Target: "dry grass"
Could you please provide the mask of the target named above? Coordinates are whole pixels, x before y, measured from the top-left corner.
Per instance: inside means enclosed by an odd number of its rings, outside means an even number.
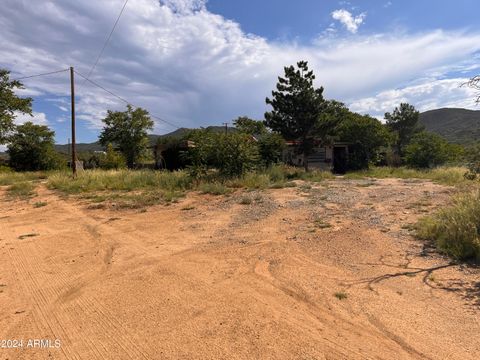
[[[472,192],[460,195],[456,197],[452,206],[441,210],[432,216],[426,217],[420,220],[416,225],[416,234],[419,238],[433,241],[438,250],[456,259],[463,260],[473,258],[480,262],[480,191],[478,190]]]
[[[463,177],[467,170],[468,169],[461,167],[441,167],[429,170],[417,170],[404,167],[392,168],[394,167],[373,167],[367,170],[349,173],[345,175],[346,179],[382,178],[420,179],[425,180],[431,180],[438,183],[448,185],[458,185],[470,182]]]

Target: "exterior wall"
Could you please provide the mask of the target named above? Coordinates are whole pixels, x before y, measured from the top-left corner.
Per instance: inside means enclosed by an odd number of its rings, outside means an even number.
[[[348,157],[348,144],[344,143],[337,143],[330,146],[319,147],[315,147],[312,152],[312,153],[308,158],[309,167],[313,169],[318,169],[328,171],[333,170],[335,148],[345,148]],[[289,145],[285,151],[284,149],[283,157],[283,161],[288,164],[296,166],[304,166],[304,160],[303,155],[297,153],[295,145]]]

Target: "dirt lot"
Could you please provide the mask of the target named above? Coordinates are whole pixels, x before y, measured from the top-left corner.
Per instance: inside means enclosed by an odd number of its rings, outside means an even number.
[[[23,349],[0,349],[0,359],[414,359],[477,359],[480,352],[480,269],[452,264],[412,237],[407,228],[420,216],[448,203],[452,189],[427,182],[402,180],[352,181],[338,179],[311,186],[302,183],[293,188],[234,194],[228,197],[191,194],[175,205],[150,207],[145,211],[116,211],[112,209],[91,209],[85,202],[62,198],[42,187],[37,190],[39,196],[29,201],[6,201],[2,190],[0,208],[0,340],[24,339]],[[28,339],[52,340],[52,348],[27,347]],[[46,206],[35,208],[33,202],[46,201]],[[53,342],[57,339],[62,343],[58,349]]]

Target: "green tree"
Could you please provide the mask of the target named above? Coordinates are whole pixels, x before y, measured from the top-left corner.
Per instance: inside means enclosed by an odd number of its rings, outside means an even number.
[[[141,157],[145,155],[148,148],[149,143],[147,131],[153,129],[154,123],[150,118],[148,112],[141,108],[133,109],[132,105],[127,105],[127,110],[123,112],[117,111],[108,111],[107,117],[103,121],[105,125],[100,135],[100,142],[104,147],[109,143],[115,144],[124,157],[129,168],[133,168],[135,164]]]
[[[394,151],[402,158],[404,157],[405,148],[410,142],[413,136],[419,132],[423,131],[423,127],[418,123],[419,119],[419,112],[412,105],[405,103],[401,103],[400,106],[394,109],[393,113],[385,113],[386,125],[395,137],[394,142]]]
[[[339,139],[350,144],[349,149],[349,160],[348,168],[352,170],[356,170],[368,168],[370,162],[374,160],[378,155],[380,148],[388,146],[391,137],[387,128],[378,120],[367,115],[361,115],[356,113],[348,112],[344,116],[336,131]]]
[[[263,121],[255,120],[249,118],[245,116],[241,117],[240,117],[233,121],[233,123],[236,129],[241,132],[244,133],[252,135],[259,135],[263,134],[267,132],[267,129],[264,122]]]
[[[247,117],[240,117],[233,122],[236,128],[240,133],[244,133],[252,136],[256,139],[261,160],[261,161],[264,166],[268,166],[272,164],[277,163],[282,160],[282,153],[285,147],[285,142],[282,136],[279,134],[268,130],[264,122],[258,120],[254,120]]]
[[[446,163],[454,158],[456,154],[456,147],[440,136],[436,134],[424,131],[415,135],[405,149],[405,160],[407,165],[416,168],[432,168]]]
[[[9,78],[9,71],[0,68],[0,144],[5,144],[8,140],[9,135],[13,132],[15,128],[14,121],[16,112],[32,114],[31,106],[32,102],[32,98],[21,98],[16,95],[14,89],[23,89],[23,85],[19,81],[11,80]]]
[[[274,109],[270,112],[265,113],[266,125],[271,129],[279,133],[287,140],[296,140],[300,141],[300,152],[303,156],[305,169],[308,170],[308,163],[307,159],[312,150],[314,137],[323,141],[326,136],[335,126],[334,117],[328,116],[329,104],[323,97],[323,87],[315,88],[313,82],[316,76],[308,68],[308,63],[304,61],[297,62],[297,68],[290,66],[284,68],[285,77],[279,77],[276,87],[276,91],[272,91],[272,99],[267,98],[266,103]],[[332,103],[330,108],[336,109],[337,103]]]
[[[17,126],[15,132],[9,138],[8,150],[10,166],[17,171],[32,171],[56,169],[61,167],[64,163],[60,155],[54,150],[54,137],[55,133],[46,126],[36,125],[31,122],[26,122],[25,124]]]

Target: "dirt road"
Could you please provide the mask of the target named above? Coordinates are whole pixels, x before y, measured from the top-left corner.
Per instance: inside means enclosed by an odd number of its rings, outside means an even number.
[[[427,182],[398,180],[352,181],[339,179],[310,187],[304,184],[294,188],[235,194],[226,198],[192,194],[174,205],[152,207],[143,212],[89,209],[87,203],[61,197],[43,188],[38,189],[38,196],[29,202],[5,200],[2,189],[0,208],[0,340],[23,339],[23,348],[0,349],[0,359],[477,359],[480,349],[480,269],[451,264],[411,237],[408,228],[418,217],[448,203],[452,189]],[[47,202],[46,206],[35,208],[32,204],[39,201]],[[28,339],[51,340],[35,344]]]

